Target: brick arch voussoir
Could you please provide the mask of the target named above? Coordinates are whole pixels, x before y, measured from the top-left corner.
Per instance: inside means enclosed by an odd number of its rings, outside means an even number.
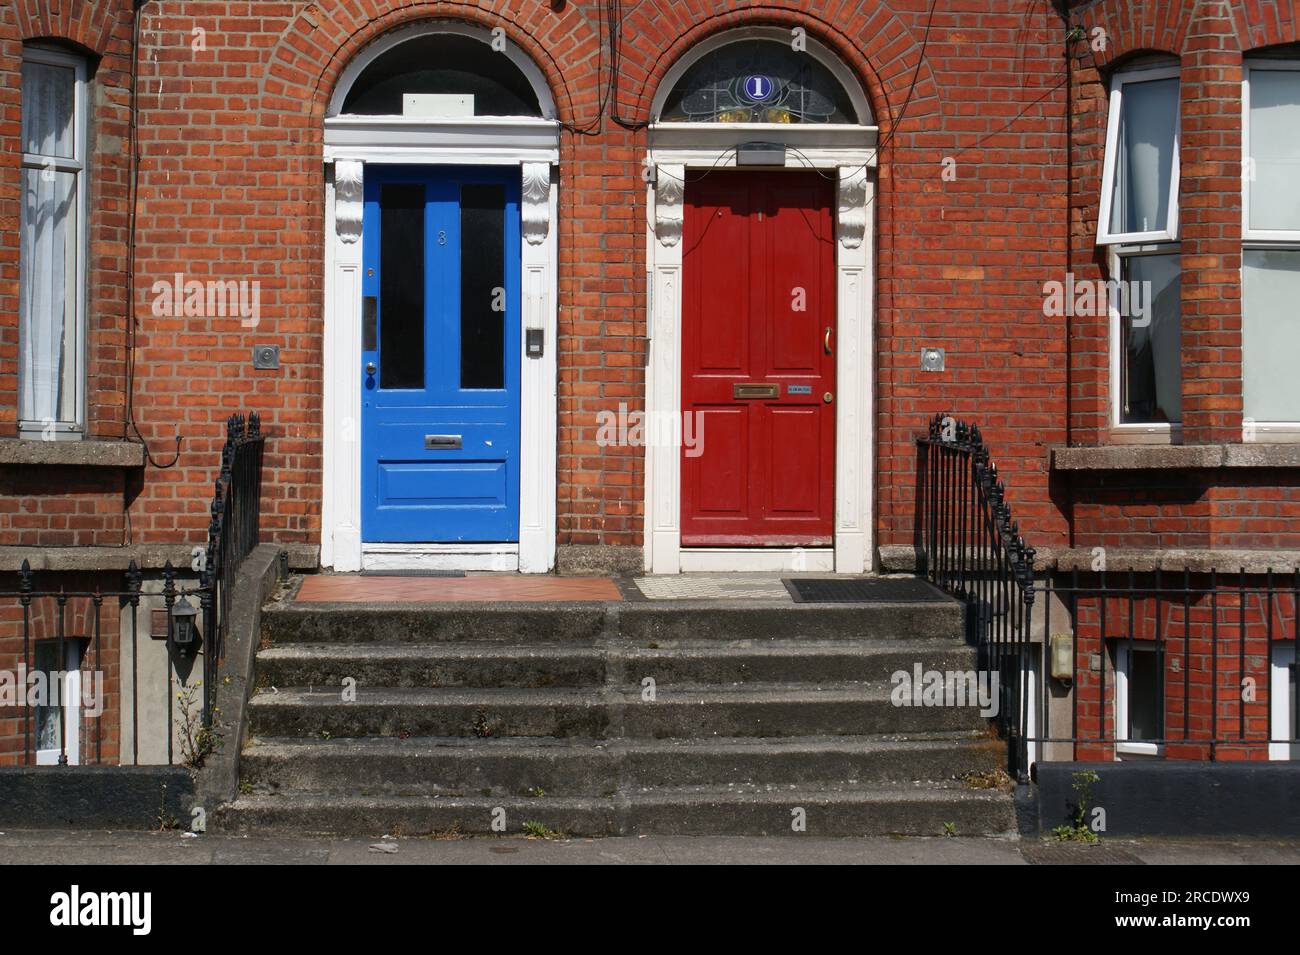
[[[14,4],[19,32],[23,40],[46,39],[67,41],[99,56],[107,55],[112,49],[114,29],[120,24],[129,22],[129,6],[126,0],[40,0],[17,0]]]
[[[908,123],[938,109],[939,87],[928,61],[921,57],[921,43],[895,15],[881,7],[864,14],[837,16],[834,21],[825,12],[810,12],[794,0],[743,6],[742,0],[729,0],[732,8],[697,20],[676,36],[663,35],[650,19],[657,11],[637,12],[627,20],[627,33],[657,38],[662,42],[646,44],[654,52],[650,55],[631,48],[623,50],[624,80],[628,87],[629,118],[647,121],[655,97],[668,70],[696,44],[710,36],[733,29],[753,26],[804,27],[809,35],[836,53],[854,71],[883,136],[888,136],[894,121],[906,105]]]
[[[1105,47],[1101,50],[1093,49],[1092,56],[1099,69],[1108,70],[1131,56],[1142,53],[1164,53],[1179,57],[1185,46],[1191,20],[1192,0],[1102,0],[1072,13],[1072,23],[1083,26],[1087,32],[1086,42],[1091,43],[1093,29],[1100,26],[1105,32]]]
[[[335,3],[326,11],[319,2],[300,12],[284,33],[271,54],[260,92],[261,108],[273,111],[308,112],[319,125],[342,72],[360,50],[383,34],[417,22],[432,20],[455,20],[489,28],[502,27],[508,39],[533,60],[545,78],[561,121],[574,122],[575,100],[573,90],[594,82],[600,50],[600,37],[574,3],[557,13],[544,4],[529,4],[519,12],[499,12],[489,8],[490,0],[395,0],[362,0],[354,3]]]
[[[1300,42],[1300,8],[1290,0],[1258,0],[1257,3],[1229,4],[1237,35],[1240,39],[1243,52],[1270,46]]]

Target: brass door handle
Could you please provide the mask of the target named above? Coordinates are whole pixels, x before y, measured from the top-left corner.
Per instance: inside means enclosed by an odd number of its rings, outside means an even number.
[[[828,325],[825,329],[824,342],[824,353],[828,356],[832,354],[831,345],[832,328]]]

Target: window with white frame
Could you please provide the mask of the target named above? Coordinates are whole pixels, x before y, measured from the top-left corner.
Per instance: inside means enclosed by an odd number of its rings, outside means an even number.
[[[1163,709],[1163,683],[1160,670],[1162,659],[1155,642],[1120,640],[1115,642],[1115,725],[1116,753],[1119,758],[1162,755],[1164,730]]]
[[[1294,643],[1278,643],[1273,646],[1271,656],[1270,705],[1270,733],[1269,758],[1276,760],[1300,759],[1300,734],[1297,722],[1297,691],[1296,654]]]
[[[1097,243],[1108,250],[1108,265],[1112,282],[1108,299],[1111,328],[1112,426],[1119,431],[1165,435],[1181,421],[1181,353],[1179,221],[1179,71],[1176,65],[1121,71],[1112,82]]]
[[[20,231],[19,423],[22,434],[46,439],[80,434],[84,423],[86,71],[83,59],[51,48],[27,47],[22,63],[22,197]]]
[[[66,763],[74,765],[81,763],[81,745],[82,661],[85,641],[75,638],[65,638],[62,644],[64,656],[61,665],[59,658],[60,641],[55,639],[37,640],[34,645],[33,664],[35,670],[43,674],[45,698],[34,707],[36,763],[40,765],[56,765],[66,754]]]
[[[1294,367],[1300,353],[1300,314],[1295,306],[1300,299],[1300,60],[1258,60],[1247,62],[1243,92],[1243,192],[1242,331],[1243,414],[1247,440],[1261,432],[1300,433],[1300,378]]]

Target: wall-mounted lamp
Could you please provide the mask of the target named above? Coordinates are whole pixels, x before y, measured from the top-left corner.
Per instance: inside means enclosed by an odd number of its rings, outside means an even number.
[[[183,595],[176,602],[172,609],[173,643],[180,653],[187,655],[194,650],[198,638],[196,623],[199,611]]]
[[[1073,641],[1070,634],[1053,634],[1050,639],[1050,671],[1053,678],[1066,682],[1072,682],[1074,674],[1074,662]]]

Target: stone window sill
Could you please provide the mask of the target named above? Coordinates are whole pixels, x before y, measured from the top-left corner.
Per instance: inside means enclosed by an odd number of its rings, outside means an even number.
[[[53,441],[0,438],[0,466],[64,466],[100,468],[139,468],[144,466],[144,446],[135,442],[96,440]]]
[[[1300,444],[1229,444],[1225,445],[1117,445],[1090,447],[1054,447],[1050,449],[1050,466],[1053,471],[1100,471],[1178,469],[1187,470],[1233,468],[1251,469],[1270,468],[1300,468]]]

